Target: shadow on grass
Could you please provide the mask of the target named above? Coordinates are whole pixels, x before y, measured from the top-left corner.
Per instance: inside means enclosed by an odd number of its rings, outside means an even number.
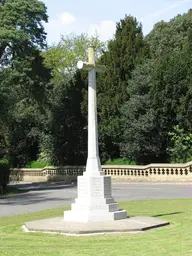
[[[170,213],[160,214],[152,216],[153,217],[158,217],[165,216],[174,215],[181,214],[184,212],[172,212],[174,213]]]

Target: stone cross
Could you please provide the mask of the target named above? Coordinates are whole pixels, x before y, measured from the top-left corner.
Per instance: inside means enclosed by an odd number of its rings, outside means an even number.
[[[103,173],[101,168],[100,157],[99,159],[98,137],[98,133],[97,112],[96,87],[96,72],[105,72],[105,66],[100,65],[96,65],[95,60],[94,48],[90,47],[88,50],[88,62],[84,62],[80,61],[77,63],[77,67],[84,70],[88,71],[88,155],[86,167],[86,172],[85,174],[90,176],[95,175],[93,176],[102,175]]]
[[[91,46],[88,51],[88,62],[79,61],[77,65],[79,69],[82,69],[88,71],[88,84],[89,82],[88,91],[88,155],[86,167],[86,170],[83,174],[83,176],[78,176],[77,184],[78,190],[78,196],[75,201],[71,206],[71,211],[64,211],[64,221],[69,222],[100,222],[116,220],[123,219],[127,218],[127,211],[119,209],[118,204],[114,200],[112,196],[111,189],[111,176],[105,176],[102,170],[99,156],[98,141],[97,107],[96,96],[96,72],[103,72],[105,69],[105,67],[100,65],[96,65],[95,62],[94,50]]]

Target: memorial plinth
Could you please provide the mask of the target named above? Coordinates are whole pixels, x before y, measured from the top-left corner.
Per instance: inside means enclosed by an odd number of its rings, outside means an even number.
[[[81,222],[101,222],[105,221],[118,220],[127,218],[127,212],[124,210],[120,210],[117,203],[114,200],[111,194],[111,177],[107,176],[95,176],[90,177],[85,175],[78,177],[78,197],[75,201],[71,206],[71,211],[64,211],[64,221]]]

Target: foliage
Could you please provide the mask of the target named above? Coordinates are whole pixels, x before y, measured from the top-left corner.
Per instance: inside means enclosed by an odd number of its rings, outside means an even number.
[[[188,131],[192,125],[191,121],[192,111],[192,98],[191,89],[192,59],[191,50],[192,34],[191,29],[192,21],[191,16],[192,12],[190,10],[188,13],[177,17],[167,23],[163,22],[156,25],[151,33],[147,36],[146,41],[149,44],[150,50],[149,58],[143,58],[142,64],[136,65],[129,83],[128,92],[131,95],[122,107],[122,113],[123,139],[121,145],[121,151],[124,157],[133,158],[139,163],[162,162],[168,161],[169,157],[167,149],[171,143],[170,138],[168,135],[174,125],[179,123],[180,127]]]
[[[161,132],[161,139],[164,145],[163,150],[165,153],[170,143],[170,138],[168,135],[174,125],[178,124],[183,129],[188,132],[191,127],[192,123],[191,119],[192,113],[192,95],[191,90],[192,86],[192,82],[191,78],[192,70],[191,65],[192,67],[191,41],[192,37],[189,33],[187,38],[183,39],[183,46],[182,50],[174,53],[164,53],[161,57],[156,64],[153,75],[155,82],[150,94],[153,109],[154,109],[158,118],[157,120],[157,124]]]
[[[81,78],[81,74],[78,72],[74,77],[74,79],[68,83],[58,87],[54,90],[53,94],[51,111],[52,115],[50,120],[51,124],[52,148],[52,159],[53,163],[61,165],[66,164],[74,165],[77,164],[85,164],[87,136],[87,131],[83,128],[85,128],[87,124],[86,119],[83,115],[81,111],[82,95],[82,90],[87,87],[84,82]]]
[[[117,23],[115,35],[113,39],[109,41],[107,46],[96,36],[90,37],[86,34],[62,36],[59,44],[46,47],[46,35],[43,25],[48,19],[44,3],[37,0],[0,0],[0,148],[0,155],[8,155],[11,166],[16,167],[23,167],[27,163],[35,160],[58,165],[71,164],[85,164],[87,152],[87,101],[88,97],[87,86],[87,72],[77,71],[76,64],[78,60],[87,61],[87,48],[91,45],[95,46],[97,54],[97,62],[106,66],[106,73],[97,75],[99,138],[102,164],[108,160],[122,157],[140,163],[175,161],[185,161],[189,156],[182,153],[182,139],[180,139],[178,145],[169,134],[173,132],[173,128],[177,123],[187,137],[191,132],[192,118],[192,10],[185,14],[177,16],[168,22],[161,21],[155,25],[153,30],[144,39],[142,31],[142,26],[133,16],[126,16]]]
[[[149,93],[153,84],[153,79],[151,74],[154,67],[154,62],[148,58],[143,64],[138,65],[135,69],[132,74],[132,79],[128,81],[129,86],[127,89],[128,93],[130,96],[129,100],[125,102],[121,109],[121,121],[123,129],[123,138],[121,144],[121,151],[124,157],[132,158],[138,163],[146,164],[152,162],[158,161],[161,154],[160,150],[161,148],[161,138],[158,138],[158,127],[156,126],[156,122],[155,113],[151,106],[151,102],[150,98]]]
[[[16,94],[9,109],[9,119],[6,124],[8,128],[7,135],[7,146],[9,149],[9,153],[11,164],[18,167],[23,166],[30,160],[35,159],[38,152],[38,148],[39,142],[46,127],[47,111],[45,108],[47,106],[46,97],[46,89],[44,86],[48,80],[49,72],[48,70],[46,75],[43,72],[38,74],[34,69],[32,75],[35,75],[37,80],[33,79],[31,75],[33,86],[28,88],[22,84],[22,86],[18,85],[17,96]],[[36,62],[36,68],[40,67],[39,68],[39,72],[43,71],[41,67],[42,63],[37,61]],[[40,81],[41,79],[45,80],[41,83]],[[39,79],[37,78],[39,74]]]
[[[192,161],[192,132],[185,133],[184,129],[179,127],[179,125],[177,125],[173,127],[173,132],[169,132],[169,136],[171,137],[172,147],[169,148],[169,150],[170,160],[175,163],[184,163],[188,161]]]
[[[183,48],[183,44],[184,44],[188,36],[188,33],[192,26],[192,10],[189,10],[188,12],[182,15],[178,15],[169,21],[168,22],[162,21],[159,22],[155,25],[153,30],[147,35],[146,39],[150,46],[151,55],[155,58],[159,58],[165,52],[169,53],[178,52]]]
[[[68,164],[72,165],[79,164],[85,164],[86,160],[87,136],[87,132],[86,128],[87,124],[87,73],[77,71],[76,66],[78,60],[87,60],[87,48],[91,45],[95,46],[98,57],[105,45],[96,37],[90,37],[85,34],[75,35],[71,34],[67,36],[62,36],[58,45],[50,47],[46,51],[42,53],[46,67],[52,69],[52,78],[51,80],[52,88],[49,95],[50,111],[48,122],[49,131],[43,139],[41,145],[40,144],[41,151],[49,156],[49,160],[55,164],[60,165]]]
[[[45,152],[40,152],[39,156],[38,154],[37,162],[49,162],[50,158],[50,156]]]
[[[12,59],[7,60],[10,61],[14,58],[19,56],[19,53],[22,54],[22,48],[32,47],[34,46],[43,48],[45,46],[45,42],[46,36],[42,22],[43,21],[47,22],[48,18],[46,14],[46,8],[44,4],[40,1],[36,0],[6,0],[3,5],[0,6],[0,17],[1,21],[0,28],[0,39],[1,37],[0,46],[0,59],[5,55],[10,54],[12,55]]]
[[[93,256],[104,255],[112,256],[119,255],[146,256],[162,255],[171,256],[187,256],[191,255],[192,232],[191,226],[192,218],[192,199],[172,199],[170,200],[151,200],[120,202],[120,208],[127,210],[130,216],[155,216],[159,218],[171,222],[169,226],[151,230],[143,233],[90,236],[77,237],[73,237],[61,235],[33,233],[26,233],[21,230],[21,226],[26,222],[42,219],[63,216],[63,211],[68,210],[69,207],[56,208],[38,212],[0,218],[0,234],[1,232],[0,246],[2,255],[12,256],[14,251],[14,256],[22,256],[26,255],[31,256],[56,256],[60,255],[69,256],[80,256],[89,255]]]
[[[120,106],[127,100],[129,96],[127,93],[127,80],[131,78],[131,73],[135,67],[136,63],[139,63],[142,57],[146,55],[148,50],[143,38],[142,27],[133,16],[124,16],[126,17],[117,23],[117,27],[114,39],[109,41],[108,46],[108,50],[101,56],[101,61],[106,67],[106,73],[102,75],[99,75],[98,82],[98,104],[99,126],[99,130],[100,144],[102,160],[104,161],[109,158],[115,158],[120,156],[119,144],[121,141],[121,136],[122,132],[120,120]]]
[[[86,33],[81,33],[80,35],[72,34],[66,35],[62,35],[60,41],[57,45],[50,46],[45,52],[41,52],[44,59],[44,63],[46,67],[52,70],[52,82],[54,86],[58,86],[63,83],[63,79],[68,82],[72,80],[77,70],[76,66],[79,60],[87,61],[87,51],[89,46],[94,46],[97,57],[101,56],[102,49],[105,49],[105,44],[99,40],[100,39],[96,36],[89,37]]]
[[[123,158],[119,158],[117,159],[110,159],[103,164],[106,165],[134,165],[136,164],[135,161],[129,159]]]
[[[4,158],[0,160],[0,194],[5,192],[7,185],[9,181],[9,176],[10,168],[8,160],[5,158]]]
[[[2,132],[1,139],[2,148],[9,153],[10,163],[14,166],[24,166],[29,159],[36,157],[38,150],[38,142],[40,134],[39,128],[42,127],[42,115],[46,101],[46,90],[45,86],[50,78],[50,71],[43,67],[42,58],[39,51],[46,46],[46,35],[42,23],[47,21],[46,7],[43,3],[37,0],[6,0],[0,7],[0,21],[1,19],[0,29],[0,92],[2,92],[2,97],[0,97],[1,108],[0,115],[0,127]]]

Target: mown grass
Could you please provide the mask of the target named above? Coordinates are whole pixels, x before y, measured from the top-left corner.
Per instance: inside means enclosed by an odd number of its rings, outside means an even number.
[[[24,233],[21,231],[21,227],[25,221],[35,220],[63,215],[63,211],[68,208],[57,208],[35,213],[0,218],[0,255],[15,256],[23,256],[27,255],[32,256],[56,256],[60,255],[73,256],[113,256],[117,255],[122,256],[192,256],[192,199],[174,199],[172,200],[160,200],[130,201],[120,203],[120,207],[128,211],[129,216],[141,215],[154,216],[171,222],[171,225],[158,229],[147,231],[145,233],[133,234],[105,235],[100,236],[78,237],[74,237],[59,235],[36,233]]]
[[[45,161],[30,161],[32,162],[28,162],[25,167],[26,168],[42,168],[50,166],[54,166],[50,163]]]

